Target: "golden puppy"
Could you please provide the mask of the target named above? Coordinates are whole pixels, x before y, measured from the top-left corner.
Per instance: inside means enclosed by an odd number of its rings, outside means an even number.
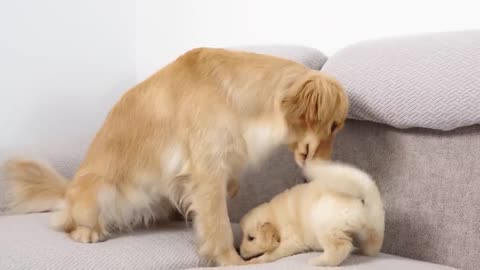
[[[219,49],[199,48],[188,52],[124,94],[108,115],[103,125],[94,138],[73,180],[69,182],[47,166],[26,160],[10,161],[5,165],[11,180],[13,196],[12,211],[19,213],[36,212],[62,209],[53,216],[52,223],[66,231],[76,241],[89,243],[103,240],[112,232],[126,229],[169,215],[175,209],[185,214],[194,212],[194,223],[199,242],[199,253],[218,265],[237,264],[244,262],[233,248],[233,238],[227,213],[226,194],[233,196],[238,188],[237,178],[246,164],[259,162],[276,146],[286,144],[291,146],[300,165],[305,159],[328,158],[334,133],[342,126],[347,114],[348,102],[342,87],[333,79],[320,72],[311,70],[298,63],[265,55]]]
[[[320,266],[337,266],[343,262],[350,253],[355,243],[363,254],[371,256],[378,254],[382,246],[384,234],[384,210],[380,194],[374,181],[365,173],[355,168],[337,163],[325,162],[310,162],[305,166],[305,173],[310,183],[298,185],[276,196],[268,203],[263,204],[252,210],[243,217],[240,224],[243,232],[243,236],[240,251],[241,255],[246,259],[256,257],[248,263],[262,263],[269,262],[298,253],[309,251],[323,251],[323,254],[310,260],[310,264]]]

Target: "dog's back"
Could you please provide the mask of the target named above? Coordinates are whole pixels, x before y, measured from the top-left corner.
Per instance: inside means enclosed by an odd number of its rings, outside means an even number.
[[[341,226],[342,222],[350,224],[355,224],[355,226],[350,228],[346,225],[345,230],[354,230],[353,234],[355,241],[363,254],[371,256],[378,254],[383,243],[384,233],[384,209],[380,193],[375,183],[369,175],[362,171],[354,167],[340,163],[324,161],[307,162],[304,172],[311,185],[313,185],[320,190],[331,192],[332,196],[323,196],[318,203],[318,206],[325,222],[334,223],[339,223],[330,225],[335,226]],[[338,211],[339,206],[345,209],[349,209],[339,213]]]

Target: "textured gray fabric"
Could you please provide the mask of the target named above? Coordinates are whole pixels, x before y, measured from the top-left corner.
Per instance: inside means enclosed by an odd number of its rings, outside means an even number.
[[[68,238],[64,233],[54,231],[48,227],[48,214],[33,214],[17,216],[0,216],[0,269],[5,270],[34,270],[49,269],[53,270],[74,269],[180,269],[202,265],[194,247],[192,231],[183,223],[173,224],[129,234],[124,234],[104,242],[93,244],[87,244],[77,243]]]
[[[314,48],[306,47],[302,46],[284,45],[257,45],[255,46],[246,46],[230,47],[227,49],[239,50],[262,54],[270,55],[287,59],[300,63],[312,69],[318,70],[322,67],[327,60],[327,57],[320,51]]]
[[[17,216],[6,216],[0,217],[0,270],[41,270],[46,269],[53,270],[76,269],[80,270],[87,269],[91,270],[98,269],[182,269],[206,265],[197,255],[193,243],[193,234],[191,229],[186,227],[184,223],[165,225],[138,232],[118,236],[101,243],[91,244],[84,244],[73,242],[63,233],[54,231],[48,228],[48,214],[33,214]],[[410,269],[428,270],[433,269],[451,269],[435,265],[383,254],[376,258],[354,256],[346,261],[346,267],[337,269]],[[310,267],[306,264],[307,258],[315,254],[305,254],[284,259],[269,265],[263,265],[240,267],[239,269],[291,269],[319,269]],[[239,226],[234,226],[238,243]]]
[[[381,254],[377,257],[373,258],[353,255],[346,260],[342,266],[338,267],[321,267],[311,266],[307,263],[308,259],[319,255],[319,253],[311,253],[307,254],[301,254],[284,258],[272,263],[246,266],[224,267],[216,268],[214,269],[229,270],[277,270],[321,270],[325,269],[346,270],[350,269],[355,270],[451,270],[456,269],[450,267],[413,260],[395,256],[385,254]],[[212,269],[210,268],[195,268],[198,269]]]
[[[345,86],[351,101],[351,107],[350,114],[351,118],[388,124],[399,128],[420,127],[442,130],[449,130],[459,127],[480,123],[480,64],[480,31],[466,31],[460,32],[443,33],[361,42],[341,50],[329,59],[322,69],[336,77]]]
[[[384,125],[358,121],[349,121],[337,139],[334,154],[335,158],[359,166],[374,176],[385,201],[386,213],[386,236],[382,252],[456,267],[467,270],[479,269],[480,261],[480,130],[479,125],[457,129],[449,132],[435,131],[427,129],[417,129],[400,130]]]

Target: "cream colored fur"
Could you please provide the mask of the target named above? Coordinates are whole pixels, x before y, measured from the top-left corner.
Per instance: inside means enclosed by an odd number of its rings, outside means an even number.
[[[241,226],[244,235],[242,241],[240,250],[243,257],[248,259],[254,257],[249,263],[263,263],[273,261],[294,254],[309,251],[323,251],[323,254],[309,261],[311,265],[326,266],[337,266],[345,260],[355,245],[359,247],[361,253],[371,256],[378,254],[383,243],[384,231],[384,209],[380,194],[373,180],[367,174],[360,170],[344,164],[328,162],[308,161],[304,171],[310,183],[298,185],[276,196],[268,203],[261,205],[247,213],[241,220]]]
[[[239,187],[238,176],[248,163],[255,164],[261,162],[275,146],[289,144],[299,164],[313,158],[329,158],[334,135],[343,125],[348,109],[348,100],[342,88],[335,80],[320,72],[311,70],[295,62],[269,56],[220,49],[200,48],[188,52],[124,94],[110,112],[91,144],[71,183],[48,167],[29,160],[10,161],[5,168],[13,187],[12,212],[22,213],[54,210],[60,201],[65,203],[65,208],[53,215],[52,224],[68,233],[76,241],[89,243],[103,240],[113,232],[130,229],[139,224],[149,224],[157,219],[169,217],[178,211],[185,215],[193,213],[195,230],[198,236],[199,253],[219,265],[244,263],[233,248],[233,238],[227,213],[226,196],[234,196]]]

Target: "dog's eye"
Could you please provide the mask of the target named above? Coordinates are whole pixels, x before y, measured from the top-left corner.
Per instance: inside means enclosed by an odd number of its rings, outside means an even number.
[[[255,240],[255,237],[248,235],[247,238],[248,241],[252,241]]]

